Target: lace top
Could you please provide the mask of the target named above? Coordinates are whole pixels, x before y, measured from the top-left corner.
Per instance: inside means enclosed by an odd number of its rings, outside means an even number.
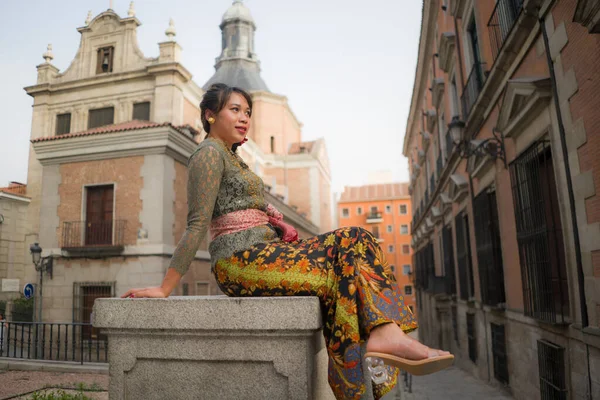
[[[174,268],[182,275],[186,273],[199,247],[206,235],[212,219],[231,212],[252,208],[259,209],[266,212],[268,206],[264,198],[264,185],[262,179],[252,172],[240,157],[229,149],[226,144],[218,139],[210,137],[200,143],[197,149],[191,156],[188,163],[188,183],[187,187],[188,205],[187,227],[171,259],[170,268]],[[231,234],[219,236],[210,243],[211,265],[214,266],[217,260],[229,257],[234,253],[248,248],[259,243],[280,240],[275,231],[270,225],[264,225]]]

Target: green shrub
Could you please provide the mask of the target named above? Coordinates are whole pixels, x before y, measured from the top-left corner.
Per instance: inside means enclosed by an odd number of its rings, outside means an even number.
[[[74,394],[67,394],[64,390],[60,390],[44,393],[34,392],[30,398],[30,400],[92,400],[86,396],[81,392]]]
[[[33,322],[34,298],[26,299],[22,296],[21,298],[13,300],[12,313],[12,321],[23,322]]]

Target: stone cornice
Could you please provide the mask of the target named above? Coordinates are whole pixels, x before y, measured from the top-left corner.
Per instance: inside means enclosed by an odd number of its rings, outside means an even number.
[[[0,200],[5,199],[17,201],[26,203],[30,203],[31,199],[28,197],[23,196],[10,193],[6,192],[0,191]]]
[[[436,25],[435,22],[439,8],[431,5],[437,4],[429,1],[423,1],[423,11],[421,25],[421,30],[417,64],[411,104],[403,146],[403,155],[408,158],[409,145],[412,134],[416,131],[415,126],[420,119],[420,106],[422,103],[422,97],[425,92],[428,76],[427,72],[432,58],[425,55],[430,54]]]
[[[34,142],[33,147],[36,153],[38,161],[43,165],[50,165],[66,163],[116,158],[152,154],[168,154],[176,160],[185,164],[197,145],[191,138],[187,138],[179,132],[170,127],[158,127],[116,133],[67,138],[61,140],[51,141]]]

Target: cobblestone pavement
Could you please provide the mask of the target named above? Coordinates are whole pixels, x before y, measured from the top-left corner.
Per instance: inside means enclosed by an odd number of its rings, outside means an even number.
[[[0,371],[0,400],[15,398],[20,395],[24,395],[48,387],[62,387],[75,389],[82,385],[88,388],[93,386],[108,390],[109,376],[102,374],[69,373],[59,372],[17,371],[16,371]],[[101,399],[104,398],[108,399],[107,392],[96,392],[95,394],[91,393],[85,393],[88,397]],[[26,398],[29,396],[25,396],[20,398]]]
[[[464,371],[457,367],[452,367],[448,369],[435,374],[424,376],[412,377],[412,393],[408,393],[404,385],[400,398],[403,400],[485,400],[491,399],[498,400],[508,400],[514,398],[500,389],[491,386],[473,377]]]

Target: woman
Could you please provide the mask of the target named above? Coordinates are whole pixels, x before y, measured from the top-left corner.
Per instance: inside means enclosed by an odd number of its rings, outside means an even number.
[[[221,290],[229,296],[318,296],[324,313],[324,333],[329,356],[329,382],[337,399],[359,399],[365,390],[359,344],[367,340],[367,356],[372,356],[374,398],[379,399],[396,384],[398,371],[393,365],[418,373],[430,373],[451,364],[453,357],[449,353],[430,349],[404,334],[418,327],[411,312],[404,304],[394,277],[376,240],[369,231],[359,228],[344,228],[304,240],[297,240],[295,229],[282,223],[282,215],[265,201],[263,181],[255,175],[235,152],[236,148],[245,142],[251,121],[252,99],[245,91],[222,84],[214,84],[205,94],[200,106],[203,126],[208,135],[189,160],[187,229],[177,246],[161,286],[127,291],[122,297],[168,297],[187,270],[207,232],[211,229],[212,239],[209,247],[213,273]]]

